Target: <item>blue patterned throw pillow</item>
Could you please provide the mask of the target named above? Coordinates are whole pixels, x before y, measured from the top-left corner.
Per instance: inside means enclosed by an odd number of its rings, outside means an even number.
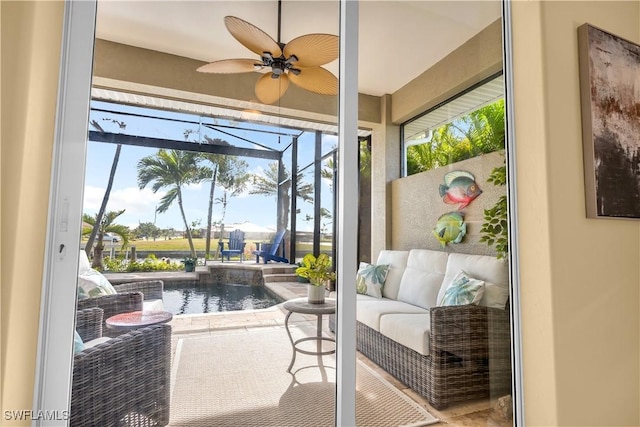
[[[78,353],[84,350],[85,346],[80,336],[77,331],[74,331],[74,353]]]
[[[357,293],[378,298],[382,298],[382,290],[389,269],[389,265],[375,265],[361,262],[357,273],[356,282],[357,287],[356,289]]]
[[[451,283],[447,288],[439,306],[452,306],[472,304],[479,304],[483,294],[485,282],[481,280],[475,279],[469,276],[463,271],[456,275]]]

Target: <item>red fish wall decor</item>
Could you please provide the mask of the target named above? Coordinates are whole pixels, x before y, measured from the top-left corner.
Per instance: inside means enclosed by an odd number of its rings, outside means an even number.
[[[466,171],[453,171],[444,175],[444,184],[439,185],[439,191],[440,195],[443,199],[444,203],[451,204],[459,204],[458,210],[462,210],[467,206],[483,192],[476,183],[474,175]]]

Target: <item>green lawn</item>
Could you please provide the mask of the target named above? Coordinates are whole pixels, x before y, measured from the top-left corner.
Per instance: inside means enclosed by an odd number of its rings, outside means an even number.
[[[159,239],[155,241],[151,240],[133,240],[129,241],[129,246],[135,246],[137,251],[189,251],[189,244],[187,239],[183,238],[175,238],[170,240]],[[194,238],[193,243],[196,251],[205,251],[205,239],[201,238]],[[298,251],[312,251],[312,245],[308,243],[299,243],[297,246]],[[211,239],[211,250],[217,250],[218,241]],[[255,240],[247,240],[246,242],[248,247],[252,246],[256,247]],[[323,250],[328,247],[329,243],[322,242]],[[116,244],[116,250],[120,250],[121,246],[120,244]],[[104,246],[108,251],[109,244]]]
[[[188,239],[184,238],[174,238],[170,240],[159,239],[155,241],[151,240],[133,240],[129,242],[129,246],[135,246],[137,251],[172,251],[189,250],[189,246]],[[205,251],[205,239],[201,238],[194,238],[193,243],[196,251]],[[210,246],[212,250],[217,249],[218,241],[212,239]],[[253,241],[247,241],[247,244],[253,243]],[[115,246],[119,249],[121,246]]]

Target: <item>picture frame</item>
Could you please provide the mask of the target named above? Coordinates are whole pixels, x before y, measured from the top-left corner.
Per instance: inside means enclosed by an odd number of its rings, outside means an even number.
[[[640,78],[640,45],[629,41],[589,24],[583,24],[578,29],[579,61],[586,211],[588,218],[640,219]]]

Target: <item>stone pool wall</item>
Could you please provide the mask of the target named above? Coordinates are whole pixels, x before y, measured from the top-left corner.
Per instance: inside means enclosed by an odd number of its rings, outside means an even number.
[[[215,266],[208,266],[208,272],[202,271],[198,271],[197,276],[197,280],[201,283],[232,283],[256,286],[263,286],[264,284],[262,270],[254,268],[246,269],[237,266],[229,267],[217,265]],[[163,279],[165,283],[169,285],[174,282],[170,279]]]

